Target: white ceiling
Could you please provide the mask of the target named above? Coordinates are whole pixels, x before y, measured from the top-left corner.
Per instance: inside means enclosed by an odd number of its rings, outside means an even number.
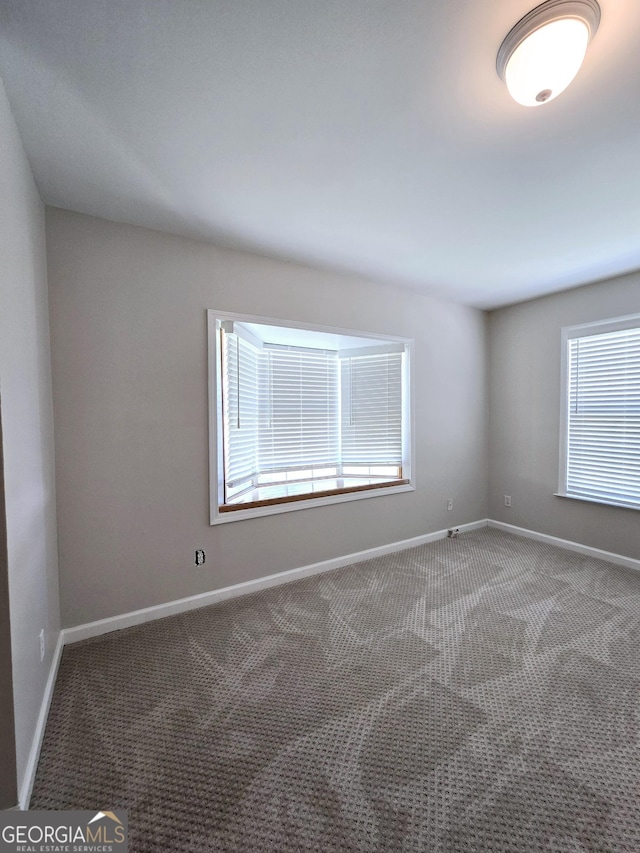
[[[640,268],[640,1],[600,0],[603,20],[578,77],[564,94],[540,108],[526,109],[512,101],[494,69],[497,50],[508,29],[534,5],[526,0],[0,0],[0,70],[42,197],[47,204],[341,270],[348,270],[481,307],[493,307]]]

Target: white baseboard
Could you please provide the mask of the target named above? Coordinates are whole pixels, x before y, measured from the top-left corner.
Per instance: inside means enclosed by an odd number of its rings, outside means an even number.
[[[328,571],[355,563],[414,547],[447,537],[448,531],[445,529],[324,561],[204,593],[69,628],[63,629],[62,640],[65,645],[114,631],[217,603],[229,599]],[[487,519],[457,526],[461,533],[481,528],[487,526]]]
[[[19,794],[19,809],[24,810],[28,809],[38,763],[48,715],[64,643],[62,632],[59,632],[45,688],[31,748]]]
[[[495,520],[489,519],[488,526],[509,533],[538,541],[598,559],[640,571],[640,560],[571,541],[516,526]]]

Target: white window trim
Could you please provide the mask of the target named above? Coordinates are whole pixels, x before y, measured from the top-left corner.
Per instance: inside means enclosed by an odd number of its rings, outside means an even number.
[[[638,507],[621,501],[608,501],[598,500],[593,498],[567,494],[568,438],[569,410],[568,351],[568,344],[571,339],[578,337],[584,337],[612,332],[640,326],[640,314],[633,314],[605,320],[562,327],[561,332],[561,386],[559,456],[558,490],[554,496],[609,507],[617,507],[638,510]]]
[[[214,525],[239,521],[245,519],[301,510],[313,507],[373,498],[415,490],[415,386],[412,375],[414,339],[349,329],[208,309],[207,314],[209,428],[209,472],[210,524]],[[401,464],[404,483],[360,491],[329,495],[245,509],[237,509],[232,512],[220,512],[219,507],[224,498],[224,471],[222,443],[217,440],[222,413],[222,391],[217,368],[221,362],[220,337],[216,332],[217,322],[222,320],[270,325],[350,336],[362,337],[392,344],[403,344],[407,355],[403,373],[403,446],[405,453]]]

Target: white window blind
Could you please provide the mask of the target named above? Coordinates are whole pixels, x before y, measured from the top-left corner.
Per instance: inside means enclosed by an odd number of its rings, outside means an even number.
[[[249,343],[237,335],[221,332],[223,361],[222,377],[224,406],[223,411],[225,486],[226,499],[244,488],[257,476],[258,466],[257,450],[258,440],[258,351]]]
[[[270,346],[261,352],[259,370],[259,467],[261,472],[298,468],[320,468],[337,465],[339,457],[338,387],[338,363],[336,351]]]
[[[640,508],[640,327],[635,327],[575,337],[568,339],[568,367],[566,495]]]
[[[341,423],[342,451],[341,458],[343,465],[391,465],[400,466],[402,462],[402,352],[348,357],[341,359],[342,410]]]

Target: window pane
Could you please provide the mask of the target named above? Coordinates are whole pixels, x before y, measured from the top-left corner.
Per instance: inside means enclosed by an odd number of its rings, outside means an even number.
[[[316,467],[337,465],[339,454],[338,394],[338,366],[336,353],[285,350],[266,350],[260,361],[259,416],[259,459],[261,468],[292,468],[298,466]]]
[[[364,464],[394,464],[398,467],[402,461],[402,353],[391,353],[382,355],[356,356],[343,359],[341,372],[342,386],[342,417],[341,421],[342,447],[342,460],[345,465]]]
[[[223,333],[223,367],[222,376],[225,405],[223,422],[225,479],[227,490],[237,484],[253,478],[258,470],[257,450],[258,424],[257,390],[258,378],[257,350],[237,335]]]
[[[319,468],[313,470],[313,477],[318,478],[335,477],[337,473],[337,467],[332,467],[330,468]]]
[[[640,327],[625,330],[574,338],[569,341],[568,394],[567,477],[566,491],[569,495],[630,504],[640,507]]]

